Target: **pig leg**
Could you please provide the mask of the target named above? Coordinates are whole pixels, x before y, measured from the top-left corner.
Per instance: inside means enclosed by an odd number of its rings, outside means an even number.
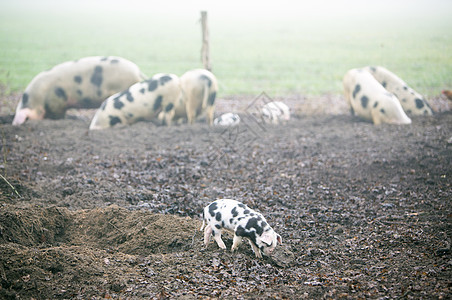
[[[234,235],[233,242],[233,244],[231,248],[231,252],[235,252],[233,251],[241,244],[242,240],[242,238],[236,235]]]
[[[164,125],[170,126],[172,125],[172,121],[175,115],[175,112],[174,105],[175,104],[171,103],[170,104],[169,103],[165,109],[165,111],[163,114],[163,122],[166,124]]]
[[[376,125],[380,125],[381,123],[381,119],[379,115],[379,110],[373,109],[371,112],[372,119],[374,124]]]
[[[195,117],[196,112],[190,107],[192,106],[187,105],[187,109],[186,111],[188,124],[193,124],[195,120],[196,115]]]
[[[253,242],[249,241],[250,245],[251,245],[252,249],[255,254],[257,258],[262,258],[262,254],[261,254],[260,250]]]
[[[202,231],[205,225],[205,221],[203,218],[202,227],[201,225],[200,231]]]
[[[221,238],[221,231],[215,231],[214,234],[214,238],[220,248],[225,249],[226,249],[226,247],[224,243]]]
[[[213,106],[209,106],[206,110],[207,110],[207,121],[210,127],[211,126],[213,125],[214,115],[214,108]]]
[[[211,224],[207,224],[207,225],[204,230],[204,243],[207,247],[208,242],[209,244],[210,237],[212,233],[212,229],[210,225]]]

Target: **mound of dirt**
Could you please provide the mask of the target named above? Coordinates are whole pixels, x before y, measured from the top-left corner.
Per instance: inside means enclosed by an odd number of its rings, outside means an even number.
[[[13,243],[29,247],[59,246],[63,244],[68,244],[103,249],[110,249],[130,254],[146,255],[152,253],[166,253],[189,248],[193,243],[196,227],[199,229],[201,223],[188,218],[182,218],[171,215],[150,214],[144,211],[130,211],[113,204],[106,208],[101,208],[90,210],[80,210],[72,212],[65,208],[51,207],[47,208],[35,207],[17,208],[13,206],[5,205],[0,213],[0,229],[2,233],[0,243]]]
[[[85,116],[52,121],[29,122],[22,126],[1,125],[0,200],[0,298],[66,299],[71,298],[251,298],[255,299],[346,298],[449,298],[452,281],[451,227],[452,113],[444,112],[431,117],[418,117],[408,126],[372,125],[330,108],[330,114],[306,115],[299,111],[298,100],[292,98],[291,108],[300,112],[287,124],[276,126],[265,125],[243,115],[243,122],[235,128],[210,128],[204,124],[158,127],[148,123],[137,123],[130,127],[88,132],[89,118]],[[246,242],[234,253],[222,250],[213,242],[204,248],[200,217],[203,207],[215,198],[235,198],[262,212],[283,241],[272,258],[257,259]],[[240,97],[229,103],[219,103],[219,113],[235,107],[248,107],[254,99]],[[229,250],[232,244],[232,238],[226,234],[223,239]],[[335,98],[319,100],[333,103]]]

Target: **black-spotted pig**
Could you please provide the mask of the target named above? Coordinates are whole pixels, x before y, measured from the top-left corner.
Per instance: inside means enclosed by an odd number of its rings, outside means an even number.
[[[368,71],[385,89],[395,95],[399,100],[405,112],[409,115],[432,115],[433,111],[424,97],[409,86],[403,80],[393,73],[387,69],[378,65],[377,67],[365,67],[364,69]]]
[[[383,123],[394,124],[410,124],[411,120],[405,113],[398,99],[391,93],[386,90],[368,71],[361,69],[352,69],[347,72],[343,79],[344,92],[346,100],[351,108],[352,114],[372,121],[376,126]]]
[[[30,82],[17,106],[15,116],[13,121],[13,125],[19,125],[23,123],[27,120],[41,120],[45,118],[57,119],[63,118],[67,109],[72,108],[98,108],[105,99],[115,93],[123,90],[135,83],[146,79],[136,64],[123,58],[110,56],[110,57],[95,56],[82,58],[78,60],[65,62],[55,66],[51,69],[40,73]]]
[[[195,69],[185,72],[180,78],[181,85],[184,95],[183,100],[176,103],[175,110],[175,119],[179,122],[187,120],[189,124],[193,124],[197,119],[205,116],[209,125],[213,125],[215,105],[215,102],[218,89],[218,85],[216,77],[210,72],[204,69]]]
[[[92,119],[89,129],[92,130],[109,128],[115,126],[131,125],[139,121],[153,121],[170,125],[174,115],[174,103],[178,101],[182,96],[179,79],[175,74],[156,74],[150,79],[135,84],[124,91],[113,95],[104,101]]]
[[[266,221],[262,214],[251,209],[244,204],[232,199],[219,199],[206,206],[203,212],[203,222],[201,230],[206,226],[204,230],[204,242],[206,246],[209,242],[211,234],[221,249],[227,249],[221,237],[222,231],[226,230],[234,234],[231,252],[236,249],[244,238],[248,239],[251,246],[257,258],[262,258],[262,253],[267,256],[271,255],[278,243],[282,244],[281,236],[274,231]]]

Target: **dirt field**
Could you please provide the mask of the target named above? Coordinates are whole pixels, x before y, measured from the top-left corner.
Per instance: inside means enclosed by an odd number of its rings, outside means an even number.
[[[127,128],[88,132],[90,112],[62,120],[34,122],[18,127],[10,126],[11,116],[3,116],[1,125],[0,198],[0,299],[79,299],[169,298],[190,299],[207,298],[246,299],[355,298],[450,299],[452,284],[451,226],[452,216],[452,117],[447,102],[441,102],[441,112],[432,117],[413,118],[413,124],[408,126],[374,125],[350,117],[341,97],[327,96],[317,101],[301,97],[285,100],[297,115],[286,125],[268,126],[244,114],[244,123],[232,129],[212,129],[203,124],[159,127],[149,123],[139,123]],[[235,198],[262,212],[274,229],[282,236],[283,244],[272,258],[256,259],[247,243],[242,244],[236,253],[220,250],[214,242],[203,248],[200,215],[204,206],[217,198]],[[218,112],[233,110],[244,112],[252,99],[247,97],[219,100]],[[233,239],[226,235],[225,242],[229,249]]]

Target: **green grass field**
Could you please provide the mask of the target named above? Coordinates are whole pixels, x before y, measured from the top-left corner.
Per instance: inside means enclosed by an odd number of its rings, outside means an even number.
[[[296,17],[295,13],[288,17],[257,14],[233,16],[209,11],[209,21],[213,70],[220,81],[220,95],[257,95],[263,91],[272,96],[282,96],[292,94],[315,95],[342,92],[341,78],[348,69],[368,65],[383,65],[397,74],[418,91],[428,96],[438,95],[443,88],[452,88],[452,19],[444,14],[413,17],[381,14],[368,17]],[[130,10],[126,13],[113,9],[103,11],[97,6],[90,9],[89,2],[82,2],[84,6],[64,5],[65,1],[42,1],[57,4],[57,9],[42,7],[27,9],[23,0],[14,1],[0,0],[0,84],[7,87],[7,92],[21,92],[36,74],[61,62],[91,55],[118,55],[134,61],[149,76],[159,72],[168,72],[180,75],[187,70],[200,67],[201,29],[198,10],[188,10],[184,12],[159,14],[148,9]]]

